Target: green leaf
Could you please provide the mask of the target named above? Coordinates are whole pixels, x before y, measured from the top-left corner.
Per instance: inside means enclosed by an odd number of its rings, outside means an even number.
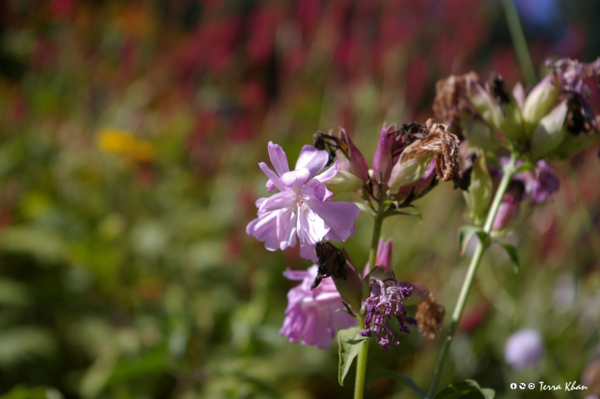
[[[385,214],[386,217],[394,216],[399,215],[410,216],[414,216],[419,218],[421,223],[423,219],[421,213],[417,211],[413,212],[408,212],[396,210],[388,210]]]
[[[506,251],[513,265],[513,270],[515,274],[519,272],[520,268],[520,263],[518,255],[516,248],[513,245],[501,243],[500,244]]]
[[[484,399],[494,399],[495,395],[494,390],[487,388],[481,388],[477,382],[473,380],[466,380],[453,384],[439,392],[433,399],[452,399],[459,398],[471,392],[479,392]]]
[[[371,207],[366,204],[362,202],[355,202],[354,204],[362,211],[360,212],[364,212],[368,213],[373,216],[377,216],[376,215],[374,211]]]
[[[487,235],[480,227],[468,225],[459,227],[458,237],[458,241],[461,255],[463,255],[466,248],[466,246],[470,239],[474,234],[477,234],[480,240],[485,243],[487,239]]]
[[[391,370],[382,370],[376,372],[371,375],[367,382],[367,386],[373,382],[378,379],[385,378],[390,378],[400,382],[406,386],[411,389],[417,394],[419,398],[424,398],[425,392],[410,378],[406,376],[401,375]]]
[[[359,335],[359,331],[363,330],[358,327],[352,327],[352,328],[338,331],[339,355],[339,359],[338,380],[340,385],[343,386],[343,381],[350,368],[354,359],[358,354],[361,344],[365,341],[369,340],[370,338]]]
[[[515,174],[533,170],[535,169],[535,167],[531,162],[527,162],[516,168],[515,173]]]

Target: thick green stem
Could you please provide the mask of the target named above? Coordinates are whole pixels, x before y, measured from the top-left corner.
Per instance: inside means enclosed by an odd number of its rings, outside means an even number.
[[[515,173],[516,154],[513,154],[508,164],[504,168],[504,174],[494,198],[486,219],[483,230],[486,235],[486,239],[480,240],[478,245],[472,258],[455,307],[452,316],[449,333],[444,343],[434,374],[430,388],[425,399],[432,399],[436,392],[442,373],[444,365],[466,303],[467,298],[475,277],[483,255],[489,245],[489,241],[487,238],[491,232],[493,223],[501,203],[502,199],[508,188],[511,180]]]
[[[522,28],[516,8],[512,0],[502,0],[504,10],[507,22],[517,57],[521,66],[521,68],[529,85],[533,86],[537,81],[535,70],[532,62],[525,37]]]
[[[369,344],[369,339],[360,344],[359,352],[357,358],[356,378],[355,382],[354,399],[363,399],[366,372],[366,368]],[[374,223],[368,267],[371,268],[375,266],[378,247],[384,217],[382,211],[382,205],[379,204],[375,218]],[[360,316],[360,324],[361,328],[365,328],[362,316]]]

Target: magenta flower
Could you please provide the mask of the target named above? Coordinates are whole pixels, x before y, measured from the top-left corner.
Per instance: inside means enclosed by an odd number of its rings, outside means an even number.
[[[286,270],[283,275],[290,280],[300,280],[301,284],[291,289],[288,294],[288,305],[285,312],[286,316],[283,326],[280,331],[280,335],[286,336],[289,341],[295,343],[299,342],[303,345],[310,345],[322,349],[329,349],[337,330],[345,329],[357,325],[357,320],[345,311],[337,311],[343,307],[342,299],[331,279],[324,279],[320,285],[313,290],[311,288],[318,271],[318,266],[313,265],[306,271],[300,271]]]
[[[277,173],[273,172],[264,162],[258,164],[269,179],[266,186],[271,193],[275,187],[280,191],[269,198],[261,198],[255,202],[258,209],[258,218],[249,223],[246,230],[248,235],[254,236],[260,241],[265,243],[265,248],[271,251],[296,246],[296,236],[300,243],[300,256],[306,259],[318,260],[313,248],[321,240],[344,241],[354,233],[354,222],[361,210],[354,204],[347,202],[328,202],[333,195],[323,183],[334,177],[340,168],[337,161],[328,169],[317,175],[327,164],[329,157],[327,151],[317,149],[310,145],[305,145],[302,149],[294,170],[290,171],[286,155],[280,146],[270,142],[268,148],[271,161]]]

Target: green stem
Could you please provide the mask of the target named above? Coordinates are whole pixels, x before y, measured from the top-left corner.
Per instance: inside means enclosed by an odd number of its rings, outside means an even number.
[[[502,0],[502,2],[506,18],[515,51],[520,64],[526,79],[529,85],[533,86],[537,81],[535,70],[532,62],[525,37],[522,28],[516,8],[512,0]]]
[[[489,238],[484,240],[479,240],[479,243],[472,258],[455,307],[452,316],[449,334],[444,342],[443,348],[436,367],[430,388],[426,396],[427,399],[432,399],[436,392],[442,373],[445,361],[447,357],[461,317],[465,306],[468,295],[474,280],[483,255],[489,245]],[[513,154],[509,162],[504,168],[504,174],[492,203],[491,207],[486,219],[483,230],[488,238],[492,229],[493,223],[501,203],[502,199],[508,188],[511,180],[515,173],[516,155]]]
[[[355,384],[354,399],[363,399],[365,381],[367,360],[369,345],[369,339],[360,344],[359,352],[357,358],[357,363]],[[368,265],[369,269],[375,266],[378,247],[384,217],[381,202],[378,206],[377,213],[375,217]],[[360,326],[364,329],[364,324],[362,316],[360,316]]]

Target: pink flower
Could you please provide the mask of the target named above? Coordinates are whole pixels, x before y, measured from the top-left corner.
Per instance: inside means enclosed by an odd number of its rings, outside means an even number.
[[[296,236],[300,243],[300,256],[306,259],[318,260],[313,247],[321,240],[344,241],[354,233],[354,221],[361,211],[355,204],[346,202],[328,202],[333,195],[323,183],[334,177],[340,168],[337,161],[328,169],[317,175],[328,163],[329,156],[327,151],[317,149],[310,145],[305,145],[302,149],[294,170],[290,171],[286,155],[280,146],[270,142],[268,148],[271,162],[277,173],[273,172],[264,162],[258,164],[269,179],[266,185],[270,193],[276,188],[280,191],[269,198],[261,198],[255,202],[258,209],[258,218],[249,223],[246,230],[248,235],[254,236],[260,241],[265,243],[265,248],[271,251],[296,246]]]
[[[314,264],[306,271],[300,271],[286,270],[283,275],[290,280],[300,280],[301,284],[291,289],[288,294],[288,305],[285,312],[286,316],[283,326],[280,331],[280,335],[286,336],[289,341],[295,343],[300,342],[304,345],[310,345],[322,349],[329,349],[337,330],[345,329],[357,325],[357,320],[345,311],[337,311],[343,307],[342,299],[335,286],[334,282],[330,279],[323,280],[320,285],[311,291],[311,286],[317,275],[318,267]]]

